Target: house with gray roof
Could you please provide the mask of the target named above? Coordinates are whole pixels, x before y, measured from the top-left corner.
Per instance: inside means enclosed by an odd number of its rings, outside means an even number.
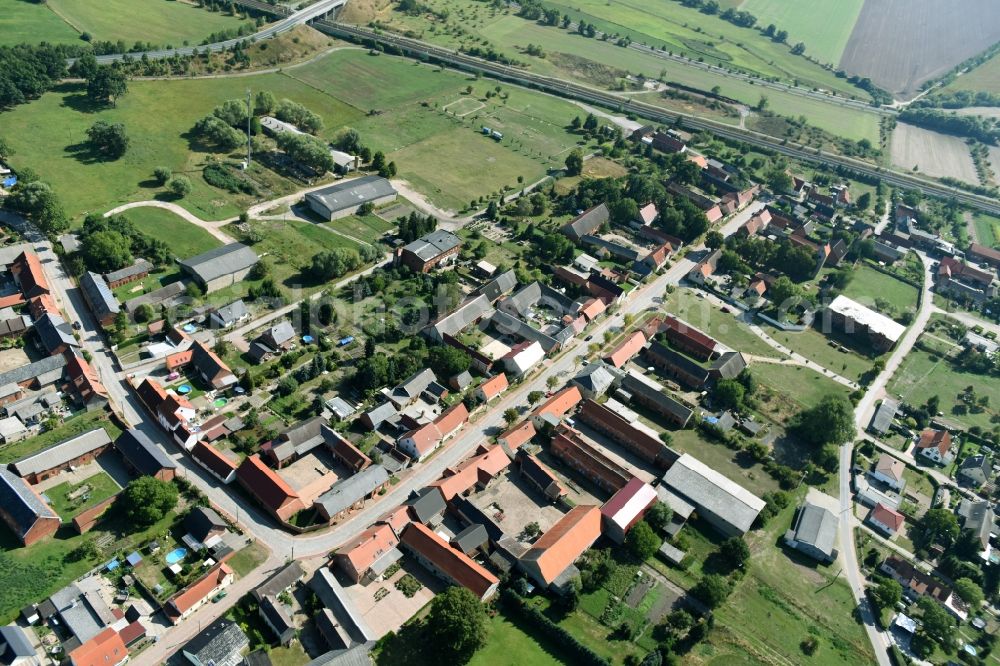
[[[211,328],[223,329],[228,328],[244,320],[249,318],[250,314],[243,300],[239,299],[218,309],[209,316],[209,320]]]
[[[12,416],[10,417],[0,418],[0,442],[7,444],[13,443],[24,439],[29,436],[29,430],[19,418]]]
[[[515,272],[511,269],[497,276],[493,279],[477,289],[476,293],[485,297],[492,303],[513,291],[517,284],[517,280]]]
[[[282,321],[264,331],[254,342],[264,346],[271,354],[286,349],[295,342],[297,335],[295,330],[290,321],[286,320]]]
[[[303,577],[304,571],[298,560],[292,560],[281,569],[271,576],[262,584],[254,589],[251,593],[258,602],[266,596],[276,596],[287,590],[299,580]]]
[[[0,519],[7,525],[22,544],[28,546],[56,532],[61,523],[60,516],[23,480],[0,466]]]
[[[604,202],[582,213],[562,227],[560,231],[575,242],[579,242],[583,236],[592,234],[599,229],[610,220],[610,211]]]
[[[619,370],[602,362],[595,362],[583,367],[570,382],[579,387],[581,393],[585,398],[594,399],[604,394],[623,378],[624,374]]]
[[[273,596],[265,596],[259,603],[259,613],[264,622],[273,632],[281,645],[285,646],[289,645],[296,635],[296,628],[288,611],[284,605]]]
[[[15,666],[36,666],[41,663],[36,656],[36,652],[25,630],[16,625],[0,626],[0,664]]]
[[[181,269],[203,288],[207,294],[235,284],[245,279],[254,265],[258,262],[259,258],[251,248],[241,243],[231,243],[211,250],[179,262]]]
[[[185,293],[187,283],[182,280],[170,283],[150,292],[135,297],[124,302],[123,306],[128,314],[132,315],[143,305],[149,305],[152,307],[163,305],[170,305],[176,303]]]
[[[140,258],[131,265],[121,269],[105,274],[104,278],[106,279],[108,285],[113,289],[117,288],[123,285],[143,279],[154,269],[153,265],[145,259]]]
[[[989,501],[975,501],[963,498],[956,511],[962,522],[962,530],[973,532],[983,551],[988,548],[991,534],[994,528],[996,516]]]
[[[821,562],[830,563],[837,559],[838,553],[836,548],[839,525],[839,519],[835,514],[823,507],[808,501],[800,508],[793,527],[785,533],[784,540],[785,544]]]
[[[362,506],[367,499],[386,487],[389,481],[389,474],[383,466],[378,464],[374,464],[361,471],[334,484],[329,490],[318,497],[315,502],[315,506],[326,521],[335,521],[342,517],[351,510]]]
[[[101,594],[101,578],[91,576],[61,589],[49,597],[49,601],[64,626],[75,639],[83,644],[119,619],[114,615]]]
[[[485,526],[481,524],[470,524],[454,536],[450,541],[451,545],[466,555],[473,556],[477,551],[481,551],[485,552],[489,541],[489,537]]]
[[[10,469],[33,485],[46,479],[57,475],[64,470],[89,463],[111,446],[111,439],[104,428],[97,428],[57,443],[19,459],[10,464]]]
[[[63,355],[57,354],[40,360],[8,371],[0,374],[0,386],[6,386],[10,384],[14,384],[24,387],[38,389],[53,385],[62,378],[64,369],[67,364],[67,359]]]
[[[294,425],[287,429],[276,438],[262,446],[262,452],[279,468],[305,455],[325,442],[322,432],[322,426],[326,424],[326,419],[320,415]]]
[[[956,473],[956,478],[960,484],[971,487],[978,488],[987,483],[990,479],[992,471],[990,463],[988,458],[981,454],[969,456],[962,460]]]
[[[79,284],[84,298],[98,322],[104,327],[110,326],[120,311],[120,306],[111,289],[102,276],[92,272],[86,272],[80,277]]]
[[[886,398],[882,402],[873,416],[868,428],[869,431],[877,435],[883,435],[888,432],[899,408],[899,402]]]
[[[397,251],[396,262],[406,266],[415,272],[426,273],[436,267],[451,263],[461,248],[461,240],[457,235],[445,230],[438,229],[423,236],[402,247]]]
[[[445,500],[438,486],[429,486],[413,492],[404,504],[408,507],[414,519],[422,523],[430,525],[437,524],[446,508]]]
[[[387,397],[397,408],[401,409],[415,402],[431,385],[437,381],[434,372],[428,368],[424,368],[409,377],[391,390]]]
[[[224,617],[220,617],[209,625],[181,648],[181,652],[188,661],[196,666],[239,666],[243,660],[243,653],[251,647],[248,637],[235,622]]]
[[[669,490],[694,506],[699,516],[725,536],[741,536],[749,530],[757,516],[764,507],[766,503],[744,488],[685,452],[664,474],[662,482]]]
[[[479,295],[464,302],[457,309],[434,322],[425,331],[426,335],[431,339],[437,342],[443,342],[447,336],[454,337],[468,327],[492,315],[495,310],[487,296]]]
[[[334,396],[324,403],[325,408],[330,411],[332,415],[336,420],[345,421],[357,412],[357,407],[348,402],[339,396]]]
[[[503,335],[510,335],[529,342],[538,342],[546,353],[558,347],[567,339],[571,338],[574,332],[571,326],[561,330],[569,332],[569,337],[563,336],[563,341],[545,333],[519,318],[497,309],[489,319],[490,326]]]
[[[355,214],[361,206],[368,204],[379,206],[395,200],[398,194],[389,181],[379,176],[372,175],[342,181],[333,185],[306,193],[304,200],[311,210],[325,220],[329,221]]]
[[[43,349],[50,355],[62,354],[71,349],[80,347],[80,343],[74,338],[72,327],[61,316],[47,313],[36,319],[34,327],[39,336]]]
[[[363,426],[372,431],[377,430],[381,427],[383,423],[397,423],[400,417],[394,405],[390,402],[384,402],[362,414],[359,419]]]
[[[506,313],[519,318],[532,317],[537,310],[549,310],[558,317],[566,315],[576,315],[576,310],[573,300],[557,290],[549,286],[536,281],[523,287],[512,295],[500,302],[498,307]]]
[[[661,384],[648,377],[630,369],[623,377],[619,393],[628,401],[635,401],[657,412],[679,427],[686,427],[693,414],[693,410],[669,395]]]
[[[152,476],[168,482],[175,476],[177,465],[173,460],[142,431],[134,429],[124,431],[115,442],[115,447],[122,455],[129,467],[141,476]]]

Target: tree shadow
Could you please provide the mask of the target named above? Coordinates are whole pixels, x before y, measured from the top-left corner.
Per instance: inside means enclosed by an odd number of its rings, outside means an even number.
[[[72,94],[67,94],[63,96],[62,106],[81,113],[90,114],[96,113],[109,108],[109,104],[93,101],[86,93],[85,88],[80,90],[81,84],[74,84],[79,91]]]
[[[381,650],[376,662],[380,666],[388,665],[397,666],[426,666],[434,662],[429,653],[429,640],[422,624],[414,623],[405,625],[396,633],[387,635],[382,642]]]
[[[94,148],[89,142],[79,142],[68,146],[63,150],[82,164],[88,165],[111,161]]]

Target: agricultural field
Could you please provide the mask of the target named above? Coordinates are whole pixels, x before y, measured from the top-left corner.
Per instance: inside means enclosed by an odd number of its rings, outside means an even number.
[[[914,349],[905,359],[888,384],[887,392],[894,397],[899,396],[908,403],[915,405],[923,404],[933,395],[940,396],[941,410],[947,419],[969,427],[977,425],[986,430],[992,429],[991,416],[1000,404],[1000,383],[983,376],[958,369],[945,359],[938,360],[921,350]],[[969,386],[973,386],[977,397],[989,397],[989,405],[984,412],[960,414],[951,409],[958,403],[957,396]]]
[[[51,11],[47,5],[23,0],[0,0],[0,47],[23,43],[34,43],[45,41],[52,43],[75,43],[79,41],[79,34],[68,24]]]
[[[866,265],[858,265],[851,270],[851,280],[843,291],[844,295],[878,311],[888,316],[897,318],[905,312],[914,312],[917,306],[919,291],[916,287]]]
[[[839,64],[839,68],[851,73],[870,78],[878,85],[901,98],[913,97],[923,82],[943,75],[960,62],[986,49],[1000,39],[1000,17],[993,0],[963,0],[960,9],[945,10],[939,0],[882,0],[865,2]],[[999,79],[993,78],[994,87]]]
[[[221,245],[220,241],[203,229],[164,209],[148,207],[127,210],[123,215],[142,232],[156,240],[165,241],[178,258],[186,258],[200,254]]]
[[[758,25],[767,26],[773,24],[789,33],[788,43],[805,42],[808,53],[826,63],[837,64],[850,37],[865,0],[817,0],[807,3],[790,3],[785,0],[746,0],[739,8],[756,15]]]
[[[946,92],[962,90],[977,91],[982,91],[1000,94],[1000,56],[995,55],[983,64],[957,77],[941,91]]]
[[[162,45],[177,46],[200,43],[213,33],[238,27],[241,21],[237,18],[222,12],[212,12],[184,1],[152,0],[102,0],[98,3],[87,0],[48,0],[47,5],[49,9],[80,33],[87,32],[96,40],[116,41],[121,40],[130,45],[138,41]]]
[[[978,185],[978,177],[968,148],[963,139],[904,123],[898,123],[893,133],[891,143],[891,159],[894,166],[904,170],[910,170],[916,167],[918,171],[932,177],[952,177]]]

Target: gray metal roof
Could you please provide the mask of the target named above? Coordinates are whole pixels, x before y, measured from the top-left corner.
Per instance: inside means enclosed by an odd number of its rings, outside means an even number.
[[[664,387],[657,382],[642,375],[630,370],[625,376],[622,382],[622,388],[633,395],[639,395],[648,400],[653,401],[662,409],[685,423],[692,415],[693,411],[677,400],[673,398],[665,392]]]
[[[143,275],[152,271],[154,267],[151,263],[141,257],[131,265],[116,271],[110,272],[104,276],[109,283],[139,275]]]
[[[389,474],[383,466],[375,464],[337,483],[328,491],[317,498],[315,504],[322,507],[326,514],[332,517],[345,510],[372,493],[389,480]]]
[[[437,339],[443,339],[444,335],[454,336],[465,328],[484,317],[491,315],[494,311],[490,301],[486,296],[480,295],[466,301],[451,313],[441,318],[431,326],[436,334]]]
[[[22,477],[54,468],[111,443],[111,439],[104,428],[97,428],[52,445],[16,461],[11,464],[15,472]]]
[[[287,631],[294,631],[294,624],[286,608],[272,596],[264,596],[260,602],[260,607],[261,611],[266,617],[270,625],[278,634],[280,639],[284,639]]]
[[[436,376],[432,370],[425,368],[413,374],[397,386],[392,391],[392,396],[398,398],[407,398],[412,399],[417,397],[429,387],[432,383],[436,382]]]
[[[584,390],[598,394],[603,394],[612,386],[620,372],[611,370],[611,368],[602,362],[596,362],[585,367],[571,380]]]
[[[428,261],[455,248],[461,244],[461,239],[449,231],[438,229],[419,238],[404,246],[404,250],[410,252],[423,261]]]
[[[305,666],[371,666],[373,662],[371,658],[367,647],[363,643],[346,649],[332,650],[319,656],[306,664]]]
[[[155,305],[175,298],[184,293],[186,287],[184,281],[176,281],[168,284],[158,289],[125,301],[124,306],[127,312],[132,313],[144,304]]]
[[[890,399],[884,399],[872,419],[870,429],[878,433],[884,433],[888,431],[899,408],[898,402]]]
[[[706,510],[743,532],[748,531],[759,513],[765,507],[765,502],[734,482],[685,452],[663,476],[663,482],[670,490],[691,502],[701,512]]]
[[[807,502],[800,510],[794,529],[794,539],[801,543],[809,545],[828,556],[832,556],[836,544],[838,527],[838,517],[830,511],[818,505]]]
[[[223,276],[230,275],[249,268],[258,262],[258,256],[251,248],[241,243],[231,243],[179,262],[180,266],[186,271],[204,282],[208,282]]]
[[[37,495],[25,481],[0,466],[0,504],[4,509],[4,513],[9,516],[12,523],[11,527],[16,533],[19,538],[24,536],[31,528],[39,518],[58,518],[57,513]]]
[[[584,235],[592,233],[598,229],[610,219],[610,213],[606,204],[602,203],[586,211],[562,227],[561,231],[565,234],[577,240]]]
[[[437,487],[426,487],[418,491],[414,491],[405,503],[412,509],[418,521],[425,523],[432,519],[434,516],[439,515],[445,510],[446,506],[444,499],[440,491]]]
[[[256,588],[253,593],[256,598],[260,599],[266,596],[275,596],[287,589],[302,577],[304,573],[300,563],[294,559],[284,567],[269,578],[261,585]]]
[[[497,276],[489,282],[481,286],[476,292],[487,297],[490,301],[494,301],[513,290],[517,283],[516,275],[513,268]]]
[[[487,544],[489,537],[485,526],[481,524],[471,524],[454,536],[451,541],[452,545],[457,546],[463,553],[468,554],[477,549]]]
[[[279,323],[271,327],[259,336],[258,340],[263,342],[267,346],[272,349],[285,343],[297,336],[295,330],[290,321],[284,320]]]
[[[378,428],[381,423],[391,419],[397,415],[397,411],[392,403],[386,402],[373,408],[365,413],[371,422],[374,428]]]
[[[334,185],[307,193],[304,198],[308,201],[315,201],[331,212],[337,212],[351,208],[388,196],[398,194],[389,181],[379,176],[366,176],[358,178],[345,180]]]
[[[549,286],[536,281],[522,288],[503,301],[502,308],[510,314],[512,310],[521,314],[526,314],[536,307],[540,307],[555,310],[560,314],[565,314],[573,311],[573,300]]]
[[[0,659],[6,664],[13,663],[16,658],[21,657],[35,657],[35,652],[34,647],[23,629],[18,626],[13,625],[0,626]]]
[[[547,353],[560,344],[557,339],[544,333],[519,318],[497,309],[491,316],[490,321],[493,327],[502,334],[513,335],[526,340],[539,342],[543,349]]]
[[[71,326],[63,320],[61,316],[49,313],[45,313],[35,323],[35,329],[38,333],[45,348],[52,354],[60,346],[64,344],[71,347],[80,347],[79,343],[74,336]]]
[[[125,431],[115,442],[115,448],[138,470],[141,475],[154,475],[162,469],[175,469],[177,466],[175,462],[143,432],[135,429]]]
[[[243,300],[241,299],[219,308],[212,316],[226,324],[237,321],[242,318],[248,315],[248,311]]]
[[[212,623],[181,648],[184,653],[195,656],[201,664],[213,663],[217,664],[228,663],[240,653],[249,646],[249,639],[235,622],[226,618],[222,617]]]
[[[357,411],[357,408],[353,406],[342,398],[336,395],[325,402],[325,407],[330,410],[337,419],[342,420],[346,419],[352,415]]]

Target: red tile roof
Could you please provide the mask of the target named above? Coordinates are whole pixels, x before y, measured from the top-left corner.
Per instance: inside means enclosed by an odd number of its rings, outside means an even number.
[[[499,581],[497,577],[460,551],[452,547],[439,536],[421,523],[413,522],[405,528],[400,542],[429,562],[443,574],[456,584],[465,587],[482,599],[492,595]]]
[[[146,635],[147,631],[140,621],[136,620],[125,627],[119,632],[120,637],[125,645],[130,645]]]
[[[540,416],[544,414],[549,414],[560,418],[578,404],[582,399],[582,395],[578,387],[575,385],[564,388],[555,394],[533,412],[533,415]]]
[[[536,433],[535,427],[530,419],[518,424],[497,436],[498,441],[504,440],[510,449],[515,450],[532,439]]]
[[[24,304],[25,301],[23,297],[20,293],[18,293],[0,297],[0,308],[18,306]]]
[[[582,555],[597,539],[601,533],[601,513],[599,507],[592,505],[578,505],[565,514],[562,518],[539,538],[522,558],[522,562],[536,573],[546,584],[550,584]]]
[[[481,447],[475,456],[446,471],[442,478],[429,485],[439,488],[446,501],[471,489],[478,483],[486,484],[509,466],[510,460],[500,445],[487,449]]]
[[[483,382],[479,387],[488,401],[497,396],[509,387],[508,379],[505,374],[501,372],[493,377]]]
[[[941,430],[927,429],[922,432],[919,440],[916,446],[919,449],[937,448],[941,456],[947,455],[950,449],[951,443],[951,437],[949,431]]]
[[[706,358],[715,353],[718,346],[718,342],[706,334],[671,315],[666,315],[660,328],[671,341],[692,349]]]
[[[905,521],[905,517],[900,513],[878,502],[872,510],[869,517],[870,519],[888,527],[893,533],[897,532],[903,525]]]
[[[36,319],[46,314],[59,314],[59,310],[53,298],[50,294],[44,294],[30,299],[30,309],[32,316]]]
[[[237,470],[237,477],[247,490],[253,494],[261,503],[283,520],[287,520],[293,514],[304,507],[297,493],[275,472],[266,465],[256,453],[246,458]]]
[[[156,413],[161,405],[166,399],[167,395],[165,391],[159,383],[152,379],[147,377],[139,385],[136,389],[138,395],[141,401],[145,404],[147,408]]]
[[[192,456],[205,465],[211,471],[219,477],[224,479],[237,470],[237,465],[213,446],[203,441],[199,441],[195,445],[192,451]]]
[[[85,359],[70,352],[67,356],[67,374],[74,389],[86,403],[93,397],[98,396],[108,399],[108,392],[106,388],[101,382],[96,371],[92,369]]]
[[[113,627],[108,627],[69,653],[69,658],[72,666],[113,666],[125,660],[128,656],[128,650],[118,633]]]
[[[14,260],[11,271],[18,275],[18,279],[20,283],[22,292],[27,299],[44,294],[50,293],[50,289],[38,256],[33,252],[23,252]]]
[[[442,412],[434,422],[442,437],[446,437],[462,425],[468,419],[469,413],[464,403],[460,401],[451,407]]]
[[[223,561],[213,566],[202,578],[188,586],[187,588],[175,595],[167,602],[165,610],[168,616],[179,617],[202,601],[214,590],[221,585],[226,577],[233,574],[233,570]]]
[[[398,539],[390,526],[385,524],[378,524],[369,528],[337,549],[336,556],[347,560],[358,573],[362,573],[366,571],[383,555],[399,543]]]
[[[172,371],[185,366],[191,362],[193,355],[193,350],[188,350],[174,353],[167,356],[165,360],[167,370]]]
[[[418,428],[412,430],[405,434],[401,439],[407,438],[412,439],[416,451],[421,456],[435,448],[440,442],[442,438],[441,433],[436,424],[432,422]]]
[[[327,431],[333,438],[333,442],[330,447],[334,454],[343,460],[347,465],[353,469],[361,470],[366,468],[372,464],[372,460],[346,438],[339,433],[331,429]]]
[[[625,363],[636,355],[645,346],[647,341],[645,336],[642,331],[635,331],[613,350],[609,355],[605,357],[605,361],[617,368],[621,368]]]
[[[592,298],[582,306],[580,313],[589,321],[592,321],[606,309],[604,302],[596,298]]]

